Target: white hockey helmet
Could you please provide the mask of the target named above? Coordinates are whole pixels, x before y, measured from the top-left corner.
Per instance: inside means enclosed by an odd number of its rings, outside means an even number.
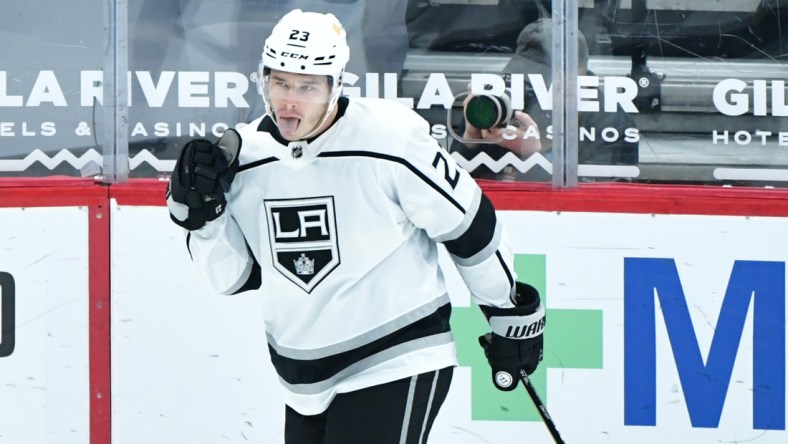
[[[267,111],[271,114],[270,100],[267,96],[265,84],[271,69],[275,70],[308,75],[324,75],[329,77],[332,89],[327,114],[332,111],[341,92],[344,69],[349,59],[349,47],[346,40],[346,33],[342,25],[333,14],[327,13],[304,12],[298,8],[287,13],[274,27],[270,35],[265,41],[257,76],[258,91],[264,99]]]

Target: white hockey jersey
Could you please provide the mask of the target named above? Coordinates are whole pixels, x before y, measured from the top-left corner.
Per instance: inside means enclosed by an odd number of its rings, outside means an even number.
[[[477,303],[512,308],[509,296],[514,283],[513,257],[491,204],[474,181],[429,134],[428,123],[415,112],[394,101],[343,97],[339,102],[340,116],[329,129],[310,142],[284,142],[267,115],[238,130],[242,138],[241,166],[231,188],[225,213],[199,230],[191,232],[187,243],[199,270],[216,291],[228,294],[259,287],[270,354],[284,389],[286,403],[301,414],[314,415],[324,411],[337,393],[351,391],[458,364],[449,324],[450,302],[438,261],[437,241],[445,245]]]

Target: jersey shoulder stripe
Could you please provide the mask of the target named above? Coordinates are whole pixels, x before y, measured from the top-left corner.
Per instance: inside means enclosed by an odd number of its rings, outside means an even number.
[[[462,205],[447,192],[412,164],[402,157],[395,156],[378,152],[366,151],[335,151],[331,152],[322,152],[317,157],[328,158],[359,157],[365,157],[374,158],[397,163],[403,166],[426,183],[440,194],[459,210],[464,214],[466,210]]]
[[[254,161],[240,166],[238,171],[244,171],[253,168],[271,163],[280,160],[274,156]]]

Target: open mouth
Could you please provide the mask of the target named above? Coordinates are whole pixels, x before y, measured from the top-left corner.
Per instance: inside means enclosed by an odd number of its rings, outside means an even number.
[[[301,119],[294,117],[278,117],[278,125],[281,133],[284,135],[294,134],[298,130]]]

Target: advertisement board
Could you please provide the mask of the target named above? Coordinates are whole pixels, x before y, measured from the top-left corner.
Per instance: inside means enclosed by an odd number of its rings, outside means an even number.
[[[600,443],[715,442],[739,441],[774,443],[787,441],[785,426],[785,266],[788,244],[782,235],[785,217],[763,216],[509,210],[498,212],[513,241],[519,278],[535,285],[543,295],[548,314],[544,360],[532,379],[566,442]],[[277,379],[268,360],[258,298],[253,292],[230,297],[210,294],[190,262],[183,237],[162,206],[135,206],[127,200],[112,207],[112,270],[134,270],[130,273],[113,273],[112,289],[113,369],[113,443],[156,442],[282,442],[283,409]],[[430,443],[465,443],[552,442],[549,433],[524,389],[506,393],[496,391],[476,337],[488,329],[450,263],[444,260],[455,307],[452,320],[460,361],[449,396],[435,424]],[[145,226],[144,238],[133,235]]]
[[[548,311],[544,360],[531,379],[566,442],[600,443],[729,442],[781,443],[786,441],[786,240],[783,234],[788,202],[780,191],[742,192],[687,188],[633,193],[631,188],[565,191],[509,190],[487,184],[486,189],[511,237],[518,277],[538,288]],[[268,359],[259,294],[251,292],[229,297],[210,293],[191,263],[181,230],[171,222],[162,202],[163,182],[151,181],[109,187],[53,181],[61,186],[3,186],[0,195],[0,364],[0,442],[98,444],[152,442],[283,442],[284,409],[278,379]],[[457,342],[459,363],[448,398],[435,423],[430,443],[553,442],[525,389],[504,393],[493,389],[490,371],[476,338],[489,328],[446,256],[441,257],[453,302],[452,329]]]
[[[209,291],[191,263],[182,230],[171,222],[165,207],[114,206],[112,213],[112,324],[112,444],[163,443],[282,442],[284,411],[279,391],[278,380],[269,362],[257,295],[251,293],[233,296],[222,296]],[[137,235],[144,226],[145,236]]]
[[[90,435],[88,268],[88,209],[84,207],[2,207],[0,198],[0,313],[0,400],[0,442],[40,444],[88,444]]]

